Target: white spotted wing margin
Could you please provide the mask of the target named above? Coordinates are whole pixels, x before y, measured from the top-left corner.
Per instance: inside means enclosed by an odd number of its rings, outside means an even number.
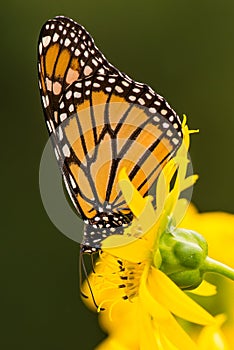
[[[84,27],[70,19],[63,16],[58,16],[53,19],[47,21],[42,28],[40,33],[38,45],[38,61],[39,85],[43,109],[45,113],[45,117],[48,121],[47,125],[50,135],[57,126],[58,118],[58,104],[61,97],[65,92],[68,86],[73,82],[96,73],[97,71],[101,74],[108,72],[116,73],[119,71],[111,65],[94,43],[93,39]],[[61,68],[62,64],[65,67]]]

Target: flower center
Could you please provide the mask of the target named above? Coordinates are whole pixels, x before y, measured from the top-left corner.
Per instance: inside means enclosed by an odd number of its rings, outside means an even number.
[[[127,299],[131,300],[138,295],[138,293],[140,281],[145,264],[141,263],[135,264],[128,261],[122,260],[118,260],[119,268],[119,278],[121,282],[118,286],[118,288],[123,289],[125,294],[122,298],[126,301]]]

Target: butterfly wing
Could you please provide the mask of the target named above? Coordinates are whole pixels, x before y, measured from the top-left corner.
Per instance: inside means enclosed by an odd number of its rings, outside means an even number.
[[[100,212],[119,212],[126,215],[129,211],[118,188],[117,182],[119,169],[125,167],[130,178],[135,186],[144,196],[155,181],[162,168],[181,143],[181,124],[179,118],[163,97],[157,94],[148,86],[134,81],[111,65],[97,48],[91,37],[84,28],[71,20],[63,17],[58,17],[45,23],[40,35],[39,46],[39,77],[42,100],[49,133],[53,135],[54,139],[55,154],[61,166],[67,189],[77,209],[85,220],[95,218]]]
[[[58,111],[62,123],[59,128],[60,141],[58,151],[64,158],[64,171],[68,176],[68,186],[76,196],[77,205],[84,218],[94,218],[100,210],[113,212],[118,210],[123,213],[129,212],[118,188],[118,173],[121,168],[125,168],[135,187],[145,196],[157,177],[162,168],[178,147],[181,141],[178,120],[176,115],[163,98],[154,93],[147,85],[137,83],[125,77],[111,74],[102,75],[96,74],[73,83],[67,88],[66,93],[61,99]],[[169,118],[174,121],[172,125]]]
[[[58,104],[61,97],[65,92],[67,87],[75,81],[93,74],[98,71],[102,74],[109,72],[118,72],[106,59],[102,53],[96,47],[92,38],[89,34],[82,26],[71,20],[62,16],[58,16],[53,19],[46,22],[41,31],[39,39],[38,52],[39,85],[48,128],[50,135],[58,123]]]

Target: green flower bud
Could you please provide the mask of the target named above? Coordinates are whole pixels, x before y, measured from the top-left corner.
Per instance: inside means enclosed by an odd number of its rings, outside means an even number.
[[[204,270],[201,268],[204,266],[204,262],[207,257],[208,251],[207,243],[203,236],[194,231],[178,228],[169,227],[169,229],[160,236],[159,249],[161,257],[161,262],[160,269],[166,274],[182,289],[192,289],[197,287],[202,282]]]

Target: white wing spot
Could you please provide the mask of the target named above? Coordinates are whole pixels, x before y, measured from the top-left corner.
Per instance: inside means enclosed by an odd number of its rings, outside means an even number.
[[[73,112],[74,110],[74,106],[71,104],[69,107],[69,112]]]
[[[67,113],[62,113],[60,116],[60,121],[63,122],[67,117]]]
[[[80,53],[79,49],[76,49],[75,51],[75,55],[78,56],[80,55]]]
[[[44,107],[47,108],[49,105],[49,99],[47,94],[46,96],[42,96],[42,99]]]
[[[86,66],[84,69],[84,75],[86,76],[90,75],[93,71],[91,67],[90,66]]]
[[[51,36],[46,36],[42,38],[42,42],[44,47],[47,47],[49,44],[51,40]]]
[[[179,142],[179,140],[175,138],[173,138],[172,141],[176,146]]]
[[[85,86],[90,86],[91,85],[91,81],[89,80],[87,81],[85,81]]]
[[[95,88],[99,88],[100,86],[100,84],[99,83],[94,83],[93,85]]]
[[[56,33],[55,33],[52,40],[54,41],[52,42],[56,42],[59,38],[59,35]]]
[[[150,107],[149,110],[150,113],[156,113],[157,112],[156,108],[152,107]]]
[[[70,182],[73,188],[76,188],[76,184],[72,176],[69,174],[69,176]]]
[[[160,120],[160,118],[156,116],[152,119],[156,122],[159,122]]]
[[[122,81],[122,85],[123,85],[127,87],[129,86],[129,83],[125,81]]]
[[[109,78],[108,81],[109,83],[113,83],[117,80],[114,78]]]
[[[141,105],[144,105],[145,103],[145,101],[141,98],[139,98],[138,101]]]
[[[163,124],[163,128],[168,128],[169,126],[169,124],[165,122]]]
[[[58,148],[54,148],[55,155],[57,160],[59,160],[59,155],[57,149]]]
[[[94,59],[92,59],[92,63],[96,66],[98,66],[98,62]]]
[[[75,92],[74,95],[75,98],[80,98],[81,97],[81,93],[79,92]]]
[[[173,126],[175,129],[178,129],[178,124],[176,123],[174,123]]]
[[[119,93],[123,93],[124,90],[119,86],[115,86],[115,90]]]
[[[51,91],[52,91],[52,82],[47,76],[46,79],[46,85],[48,90]]]
[[[66,47],[69,46],[70,42],[71,43],[70,39],[66,38],[66,39],[64,43],[64,44]]]
[[[58,131],[59,140],[61,141],[63,138],[63,131],[61,127],[62,126],[59,126]]]
[[[63,153],[65,157],[70,157],[70,153],[71,155],[70,150],[67,144],[65,144],[62,149]]]
[[[145,95],[147,99],[151,99],[153,97],[148,93],[145,94]]]
[[[174,118],[174,116],[172,114],[169,118],[169,121],[172,122],[173,122]]]
[[[130,96],[129,97],[130,102],[131,101],[135,101],[136,99],[136,97],[132,95]]]
[[[66,94],[66,99],[70,99],[72,95],[72,92],[70,91],[69,90]]]
[[[168,130],[166,134],[168,137],[171,137],[173,134],[171,130]]]
[[[52,129],[50,123],[50,121],[48,119],[46,122],[50,133],[52,133]]]
[[[160,111],[161,116],[162,115],[166,115],[167,114],[167,110],[163,109]]]
[[[42,43],[40,41],[39,48],[39,53],[41,56],[42,52]]]
[[[135,88],[134,87],[133,92],[138,93],[140,92],[140,89],[139,88]]]

